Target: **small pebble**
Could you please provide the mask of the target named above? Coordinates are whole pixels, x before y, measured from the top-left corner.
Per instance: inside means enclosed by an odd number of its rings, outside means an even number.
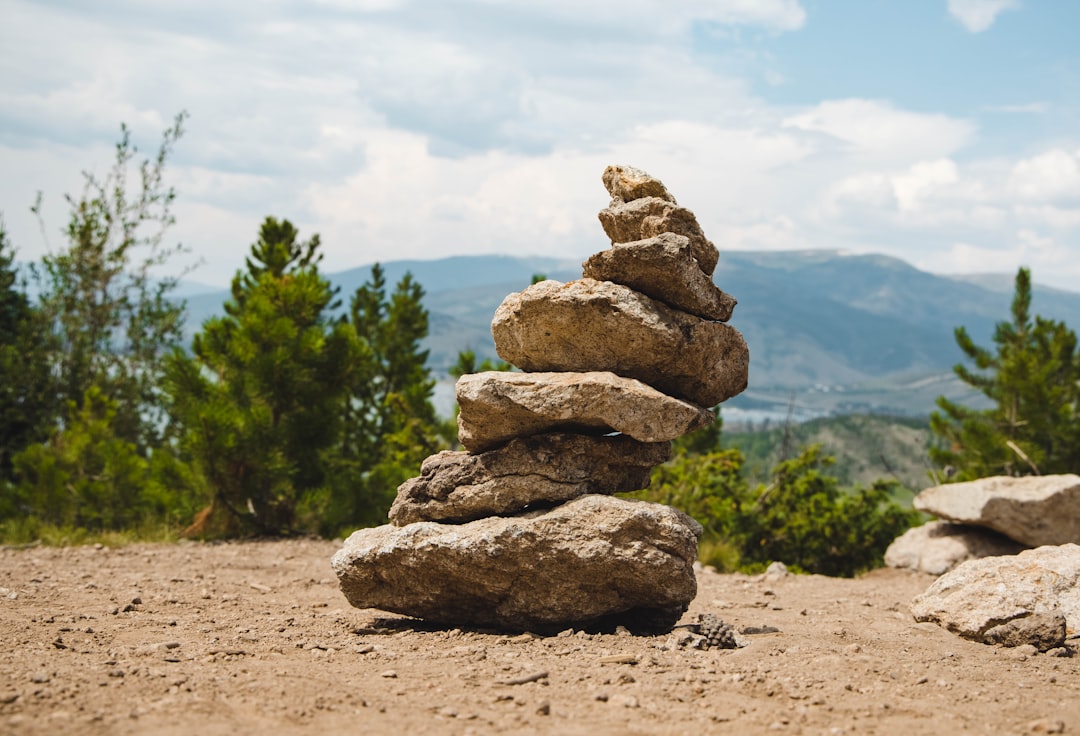
[[[396,671],[392,670],[386,670],[380,674],[381,677],[390,679],[394,679],[398,677]]]
[[[50,676],[45,672],[38,672],[30,677],[32,683],[39,684],[48,683],[50,680]]]
[[[536,712],[537,715],[546,716],[550,715],[551,709],[550,703],[547,701],[543,701],[538,705]]]

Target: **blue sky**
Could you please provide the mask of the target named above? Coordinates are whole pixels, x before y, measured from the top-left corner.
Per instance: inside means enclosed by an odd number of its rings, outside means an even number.
[[[602,0],[266,0],[257,4],[198,0],[0,0],[0,209],[21,258],[32,259],[59,245],[65,193],[79,191],[81,169],[106,172],[122,120],[148,153],[178,110],[192,115],[168,172],[179,194],[172,236],[203,262],[192,278],[223,285],[240,266],[262,218],[273,213],[323,237],[328,271],[388,260],[482,253],[543,254],[580,258],[607,246],[595,213],[607,204],[599,174],[610,162],[638,166],[662,179],[680,202],[694,210],[710,238],[723,250],[831,249],[886,253],[938,273],[1009,272],[1028,264],[1039,282],[1080,291],[1080,53],[1075,42],[1080,3],[1026,0]],[[28,209],[38,190],[44,192],[45,239]]]

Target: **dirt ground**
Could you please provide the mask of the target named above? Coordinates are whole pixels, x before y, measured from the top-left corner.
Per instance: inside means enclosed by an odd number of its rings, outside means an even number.
[[[933,580],[913,573],[879,571],[855,580],[793,575],[774,579],[700,572],[700,591],[683,622],[710,611],[737,627],[774,628],[772,633],[752,634],[742,649],[695,649],[685,628],[654,638],[569,632],[546,638],[439,629],[385,613],[350,608],[338,590],[328,562],[338,543],[304,540],[262,543],[141,545],[119,548],[0,548],[0,734],[245,734],[249,733],[480,734],[748,734],[768,732],[822,734],[1076,733],[1080,728],[1080,657],[1058,657],[967,642],[933,625],[913,622],[907,602]]]

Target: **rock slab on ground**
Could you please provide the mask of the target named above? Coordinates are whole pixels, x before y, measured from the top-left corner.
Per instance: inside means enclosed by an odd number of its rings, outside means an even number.
[[[737,329],[725,324],[703,320],[685,312],[671,308],[628,287],[610,282],[583,279],[567,283],[550,280],[537,283],[521,292],[509,295],[497,309],[491,328],[499,357],[526,371],[605,371],[640,380],[667,394],[710,408],[746,389],[750,355],[744,339]]]
[[[965,562],[941,577],[911,602],[911,611],[917,621],[932,621],[966,638],[989,643],[1030,643],[1041,649],[1060,646],[1061,640],[1047,647],[1047,630],[1056,630],[1056,616],[1064,617],[1069,634],[1076,633],[1080,625],[1080,546],[1072,544],[1026,550],[1016,555],[991,557]],[[1032,641],[1024,641],[1021,635],[1025,630]],[[1022,621],[1036,615],[1036,619]]]
[[[987,529],[940,521],[933,521],[910,529],[894,541],[885,552],[884,559],[886,565],[893,568],[908,569],[933,575],[941,575],[968,560],[992,556],[1011,555],[1023,550],[1024,546],[1005,536]]]
[[[517,437],[556,431],[603,434],[619,432],[642,442],[664,442],[708,425],[716,418],[711,411],[666,395],[635,379],[621,377],[609,372],[563,372],[519,373],[491,371],[462,376],[455,385],[460,411],[458,419],[459,439],[466,450],[475,453],[495,448]]]
[[[993,529],[1028,547],[1080,543],[1080,475],[1065,474],[1061,475],[1015,477],[998,476],[967,482],[941,485],[923,490],[913,499],[915,508],[950,521]]]
[[[670,442],[643,443],[626,436],[596,436],[553,433],[516,438],[500,448],[479,454],[445,451],[427,458],[421,468],[421,475],[402,484],[389,513],[391,523],[399,526],[420,521],[462,522],[490,516],[516,513],[536,503],[555,504],[588,494],[608,494],[638,490],[648,486],[651,468],[670,458]]]
[[[684,514],[666,506],[588,494],[548,510],[507,517],[490,517],[459,525],[422,522],[400,527],[390,525],[354,532],[331,560],[343,593],[353,606],[375,608],[447,624],[524,631],[547,631],[572,625],[623,625],[638,631],[670,629],[697,593],[694,565],[701,526]]]

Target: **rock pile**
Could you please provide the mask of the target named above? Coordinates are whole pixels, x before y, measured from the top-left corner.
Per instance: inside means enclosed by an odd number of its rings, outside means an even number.
[[[914,507],[942,519],[908,531],[891,545],[884,556],[887,565],[941,575],[966,560],[992,556],[1015,554],[1026,548],[1080,542],[1080,475],[1058,475],[1018,477],[991,477],[969,482],[942,485],[923,490],[914,500]]]
[[[612,498],[609,494],[646,488],[651,468],[669,458],[671,440],[714,422],[712,407],[746,388],[750,354],[740,333],[726,324],[736,301],[714,285],[711,276],[719,255],[690,210],[679,206],[660,181],[634,168],[611,166],[602,175],[612,203],[598,215],[613,247],[586,260],[582,279],[566,283],[545,280],[506,298],[496,312],[491,328],[499,356],[524,372],[489,372],[462,376],[457,385],[460,452],[442,452],[424,461],[420,476],[403,483],[390,513],[390,525],[354,532],[332,560],[344,595],[356,607],[381,609],[450,625],[545,632],[576,626],[602,628],[623,625],[633,631],[669,630],[696,594],[694,566],[701,527],[687,515],[663,505]]]

